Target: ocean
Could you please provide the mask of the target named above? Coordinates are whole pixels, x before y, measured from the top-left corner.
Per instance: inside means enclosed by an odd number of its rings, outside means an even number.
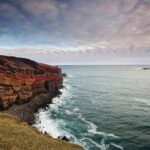
[[[70,142],[79,144],[85,148],[85,150],[150,150],[150,70],[144,70],[141,68],[146,66],[61,66],[62,70],[69,76],[64,79],[64,87],[65,88],[61,89],[62,95],[53,99],[53,103],[44,109],[40,109],[36,116],[37,118],[35,126],[41,131],[43,132],[45,131],[53,137],[56,138],[65,136],[69,138]]]

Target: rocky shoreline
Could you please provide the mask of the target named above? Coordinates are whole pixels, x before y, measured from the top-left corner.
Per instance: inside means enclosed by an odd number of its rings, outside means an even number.
[[[53,98],[59,95],[60,93],[59,88],[60,90],[63,86],[63,79],[61,70],[62,69],[57,66],[52,66],[45,64],[39,63],[29,59],[23,58],[4,56],[0,56],[0,111],[14,115],[20,118],[22,122],[23,121],[26,122],[30,125],[34,124],[35,119],[34,115],[38,110],[40,108],[44,107],[48,104],[52,103],[52,98]]]
[[[34,124],[35,122],[35,113],[41,108],[45,108],[47,105],[52,103],[52,99],[55,97],[60,95],[60,92],[58,91],[56,92],[51,94],[47,93],[38,94],[27,103],[20,105],[14,105],[8,109],[4,111],[3,112],[11,114],[17,116],[21,121],[26,122],[30,125]]]
[[[17,116],[20,120],[21,122],[25,122],[29,124],[31,127],[34,123],[35,124],[36,119],[37,119],[35,115],[35,113],[37,113],[39,109],[44,108],[45,108],[49,105],[47,104],[52,104],[52,102],[53,98],[54,98],[61,95],[61,92],[58,90],[54,92],[50,94],[51,93],[45,93],[39,94],[34,97],[30,100],[28,101],[30,102],[20,105],[14,105],[6,110],[1,112],[7,113],[11,115]],[[61,140],[69,142],[69,139],[65,136],[61,137],[58,137],[59,140]],[[45,134],[47,135],[46,131]]]
[[[0,55],[0,111],[1,117],[4,121],[4,126],[10,123],[10,125],[4,128],[4,131],[10,130],[10,134],[16,139],[16,135],[22,136],[22,133],[22,131],[27,129],[34,133],[33,134],[46,140],[47,134],[43,138],[44,135],[33,128],[29,129],[28,125],[33,125],[36,120],[35,112],[36,114],[40,108],[46,108],[47,105],[52,103],[53,98],[61,94],[60,89],[63,88],[63,75],[60,68],[57,66],[51,66],[46,64],[42,64],[25,58],[22,58],[3,56]],[[67,137],[60,137],[56,140],[49,137],[48,136],[49,140],[45,144],[51,143],[50,146],[59,147],[59,149],[65,149],[65,145],[68,150],[70,146],[72,150],[75,149],[82,149],[80,146],[65,142],[68,141]],[[16,144],[10,141],[15,139],[10,139],[7,137],[6,133],[2,136],[6,136],[4,140],[9,139],[9,143],[14,145]],[[30,132],[25,132],[23,135],[27,135],[27,140],[33,137],[29,137]],[[35,138],[35,148],[41,141]],[[28,143],[22,143],[25,141],[20,141],[23,142],[16,146],[24,145],[24,146],[28,147]],[[19,130],[14,127],[17,126],[16,125],[23,130]],[[17,131],[14,134],[13,130]],[[5,118],[7,122],[5,125]],[[1,145],[6,143],[0,143]],[[11,128],[14,128],[12,131]],[[59,145],[62,144],[62,146]]]

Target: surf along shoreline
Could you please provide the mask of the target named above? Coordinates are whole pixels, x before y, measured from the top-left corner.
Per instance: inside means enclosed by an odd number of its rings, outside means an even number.
[[[21,122],[26,122],[32,127],[36,122],[36,113],[37,113],[39,109],[45,108],[50,104],[52,104],[52,102],[55,97],[59,97],[61,94],[60,88],[61,90],[63,87],[63,76],[66,77],[66,74],[63,74],[58,66],[52,66],[44,64],[38,63],[29,59],[23,58],[4,56],[0,55],[0,112],[7,113],[16,116],[20,118]],[[64,140],[68,141],[67,137],[62,137],[62,140]]]
[[[0,111],[2,112],[9,113],[18,117],[23,121],[27,122],[30,126],[34,123],[35,119],[34,115],[38,110],[39,108],[43,108],[47,106],[47,104],[48,104],[52,103],[52,99],[60,94],[60,89],[63,88],[63,79],[61,70],[62,69],[57,66],[53,66],[45,64],[39,63],[29,59],[10,56],[6,56],[0,55]]]
[[[55,91],[55,93],[43,93],[39,94],[34,97],[28,102],[24,104],[20,105],[14,105],[9,108],[8,109],[3,111],[3,112],[11,114],[16,116],[20,118],[21,121],[26,122],[31,126],[34,124],[35,124],[36,118],[35,114],[37,113],[39,109],[43,109],[47,107],[50,104],[52,104],[53,97],[54,98],[60,95],[62,93],[59,91]]]

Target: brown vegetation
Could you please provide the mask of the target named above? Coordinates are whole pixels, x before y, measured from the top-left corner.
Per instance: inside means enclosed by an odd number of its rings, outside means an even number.
[[[44,135],[33,128],[30,128],[26,123],[22,122],[16,117],[4,113],[0,113],[0,150],[83,150],[80,146],[63,141],[54,139],[47,135]]]

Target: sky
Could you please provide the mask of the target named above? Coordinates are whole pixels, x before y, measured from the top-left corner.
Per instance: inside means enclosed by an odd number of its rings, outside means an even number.
[[[52,64],[126,64],[150,64],[150,0],[0,0],[0,54],[5,55],[23,57],[29,58],[40,62]]]

